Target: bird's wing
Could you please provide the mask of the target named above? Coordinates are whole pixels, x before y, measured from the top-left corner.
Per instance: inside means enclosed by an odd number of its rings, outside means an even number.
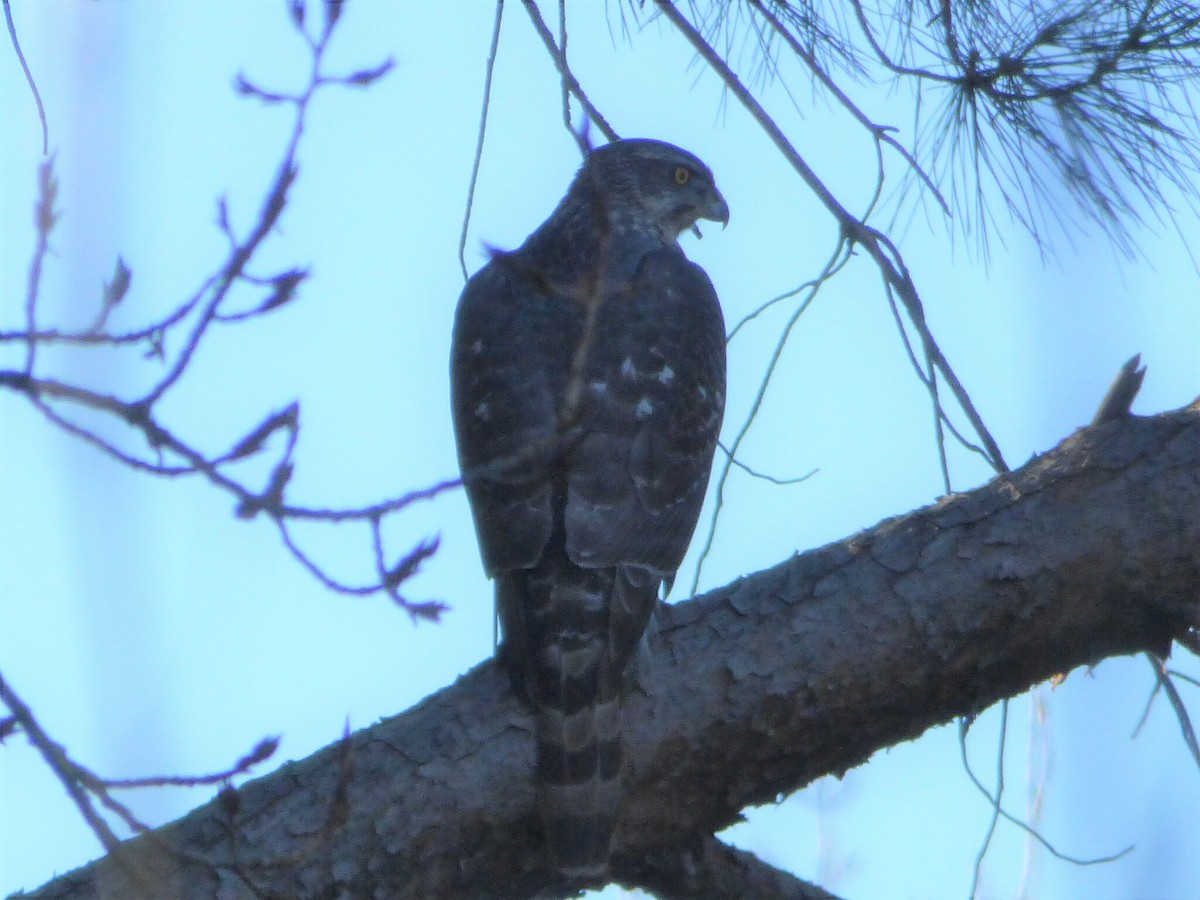
[[[562,452],[557,410],[567,363],[562,358],[573,339],[559,304],[495,259],[471,277],[459,300],[453,332],[451,360],[452,407],[460,465],[474,518],[485,568],[490,577],[504,570],[533,566],[540,557],[553,530],[551,467]]]
[[[647,254],[630,283],[606,294],[605,305],[597,319],[598,334],[584,370],[582,389],[586,398],[579,423],[580,437],[570,450],[565,513],[567,555],[580,566],[632,565],[646,568],[668,579],[673,576],[685,553],[702,505],[723,414],[725,389],[725,337],[723,320],[713,285],[701,268],[689,262],[677,248],[663,248]]]

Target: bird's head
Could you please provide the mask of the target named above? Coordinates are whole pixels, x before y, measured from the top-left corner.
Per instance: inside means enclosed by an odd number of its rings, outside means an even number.
[[[728,224],[730,207],[717,189],[710,169],[694,155],[668,143],[646,139],[629,139],[610,143],[592,151],[585,161],[576,183],[581,188],[593,193],[593,198],[606,212],[610,222],[619,227],[631,226],[660,234],[665,241],[674,242],[683,231],[693,227],[700,218]]]

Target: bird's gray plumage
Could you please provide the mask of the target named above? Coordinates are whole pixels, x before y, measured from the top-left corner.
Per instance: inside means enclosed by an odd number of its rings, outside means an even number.
[[[663,584],[672,580],[690,541],[704,497],[725,403],[725,334],[715,290],[703,270],[686,259],[676,238],[700,218],[727,222],[728,209],[704,163],[685,151],[658,141],[619,141],[591,152],[552,216],[513,253],[498,253],[466,284],[457,309],[452,348],[452,402],[459,456],[486,572],[494,579],[503,640],[500,657],[531,702],[537,717],[539,807],[552,864],[580,884],[598,881],[605,871],[621,798],[621,701],[628,688],[631,663]]]

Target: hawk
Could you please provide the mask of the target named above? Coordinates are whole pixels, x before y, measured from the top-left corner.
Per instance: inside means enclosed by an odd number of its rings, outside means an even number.
[[[452,405],[459,460],[486,573],[493,579],[501,631],[500,660],[536,712],[538,806],[550,864],[572,883],[595,883],[605,875],[620,802],[622,701],[631,683],[631,664],[664,584],[668,590],[687,548],[702,506],[723,414],[725,393],[725,330],[712,281],[682,253],[677,237],[702,218],[727,224],[730,212],[706,165],[687,151],[655,140],[621,140],[591,151],[553,213],[517,250],[494,255],[468,282],[459,300],[451,346]]]

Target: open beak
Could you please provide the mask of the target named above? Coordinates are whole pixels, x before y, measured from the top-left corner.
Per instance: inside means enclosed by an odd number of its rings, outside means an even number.
[[[714,221],[721,223],[723,227],[727,226],[730,214],[729,206],[723,197],[714,188],[709,204],[705,209],[702,218]]]

